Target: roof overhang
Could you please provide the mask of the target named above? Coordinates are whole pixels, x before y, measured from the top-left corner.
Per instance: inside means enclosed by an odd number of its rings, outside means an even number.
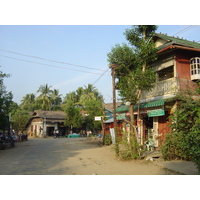
[[[157,54],[161,53],[168,50],[179,49],[187,50],[191,51],[195,51],[200,52],[200,49],[189,47],[182,46],[178,45],[172,45],[168,46],[158,51],[157,50]]]

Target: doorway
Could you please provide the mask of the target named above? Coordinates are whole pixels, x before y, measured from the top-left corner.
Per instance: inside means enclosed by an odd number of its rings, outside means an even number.
[[[55,127],[47,127],[47,136],[53,136],[54,131]]]
[[[144,141],[148,140],[149,137],[152,131],[153,127],[153,117],[149,117],[147,116],[143,118],[143,123],[145,124],[144,137]]]

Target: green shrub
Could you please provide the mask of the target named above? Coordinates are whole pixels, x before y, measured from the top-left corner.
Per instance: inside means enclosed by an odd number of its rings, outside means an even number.
[[[110,145],[112,142],[111,135],[110,134],[106,134],[104,138],[104,145]]]
[[[121,141],[119,142],[120,146],[119,152],[120,156],[121,157],[126,160],[129,159],[136,159],[140,158],[139,151],[140,146],[139,145],[136,139],[133,134],[130,135],[130,139],[128,143],[127,139],[126,134],[123,134]]]
[[[188,97],[182,97],[182,100],[176,110],[171,117],[172,124],[171,122],[172,133],[168,135],[167,136],[163,146],[161,148],[163,156],[165,160],[179,159],[190,160],[195,163],[196,166],[200,173],[200,101],[194,101],[191,97],[187,96]]]

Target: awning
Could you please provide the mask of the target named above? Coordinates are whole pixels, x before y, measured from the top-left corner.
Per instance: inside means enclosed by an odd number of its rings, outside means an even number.
[[[145,108],[153,107],[162,106],[163,106],[166,100],[167,99],[161,99],[163,100],[158,100],[150,102],[148,102],[145,104]]]
[[[148,108],[153,107],[163,106],[165,102],[167,99],[160,99],[162,100],[158,100],[149,102],[145,102],[138,104],[140,105],[140,109],[144,108]],[[129,110],[129,106],[121,106],[117,108],[116,111],[117,113],[121,113],[128,112]],[[134,110],[138,109],[138,105],[137,103],[134,107]]]
[[[116,116],[117,121],[118,121],[122,120],[126,118],[125,114],[120,114]],[[112,118],[109,119],[103,122],[104,123],[113,123],[114,121],[114,119]]]
[[[128,112],[129,108],[129,106],[121,106],[117,108],[116,111],[117,113]]]
[[[121,113],[128,112],[129,111],[129,107],[131,106],[121,106],[117,108],[116,111],[117,113]],[[140,103],[140,108],[145,108],[146,103]],[[133,109],[133,110],[138,109],[138,104],[136,104]]]

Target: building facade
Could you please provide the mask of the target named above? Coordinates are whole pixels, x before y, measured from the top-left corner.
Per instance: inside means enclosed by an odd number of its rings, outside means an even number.
[[[65,135],[67,131],[67,127],[64,126],[64,122],[66,117],[66,113],[61,111],[34,111],[26,126],[26,130],[29,135],[31,136],[44,137],[49,136],[53,136],[54,130],[58,130],[60,131],[60,135]]]
[[[198,87],[196,82],[200,79],[200,44],[198,43],[178,38],[171,37],[163,34],[155,34],[154,39],[157,49],[158,59],[150,65],[154,70],[156,74],[157,78],[154,88],[149,91],[143,91],[139,103],[140,110],[137,105],[134,108],[134,116],[135,116],[138,135],[138,139],[142,145],[152,136],[154,140],[154,147],[159,148],[162,143],[165,139],[166,134],[170,133],[170,129],[169,124],[170,124],[169,117],[177,107],[177,101],[171,99],[175,97],[177,93],[182,91],[186,89],[194,90]],[[128,105],[117,109],[118,114],[126,113],[128,116]],[[139,115],[139,118],[136,116]]]

